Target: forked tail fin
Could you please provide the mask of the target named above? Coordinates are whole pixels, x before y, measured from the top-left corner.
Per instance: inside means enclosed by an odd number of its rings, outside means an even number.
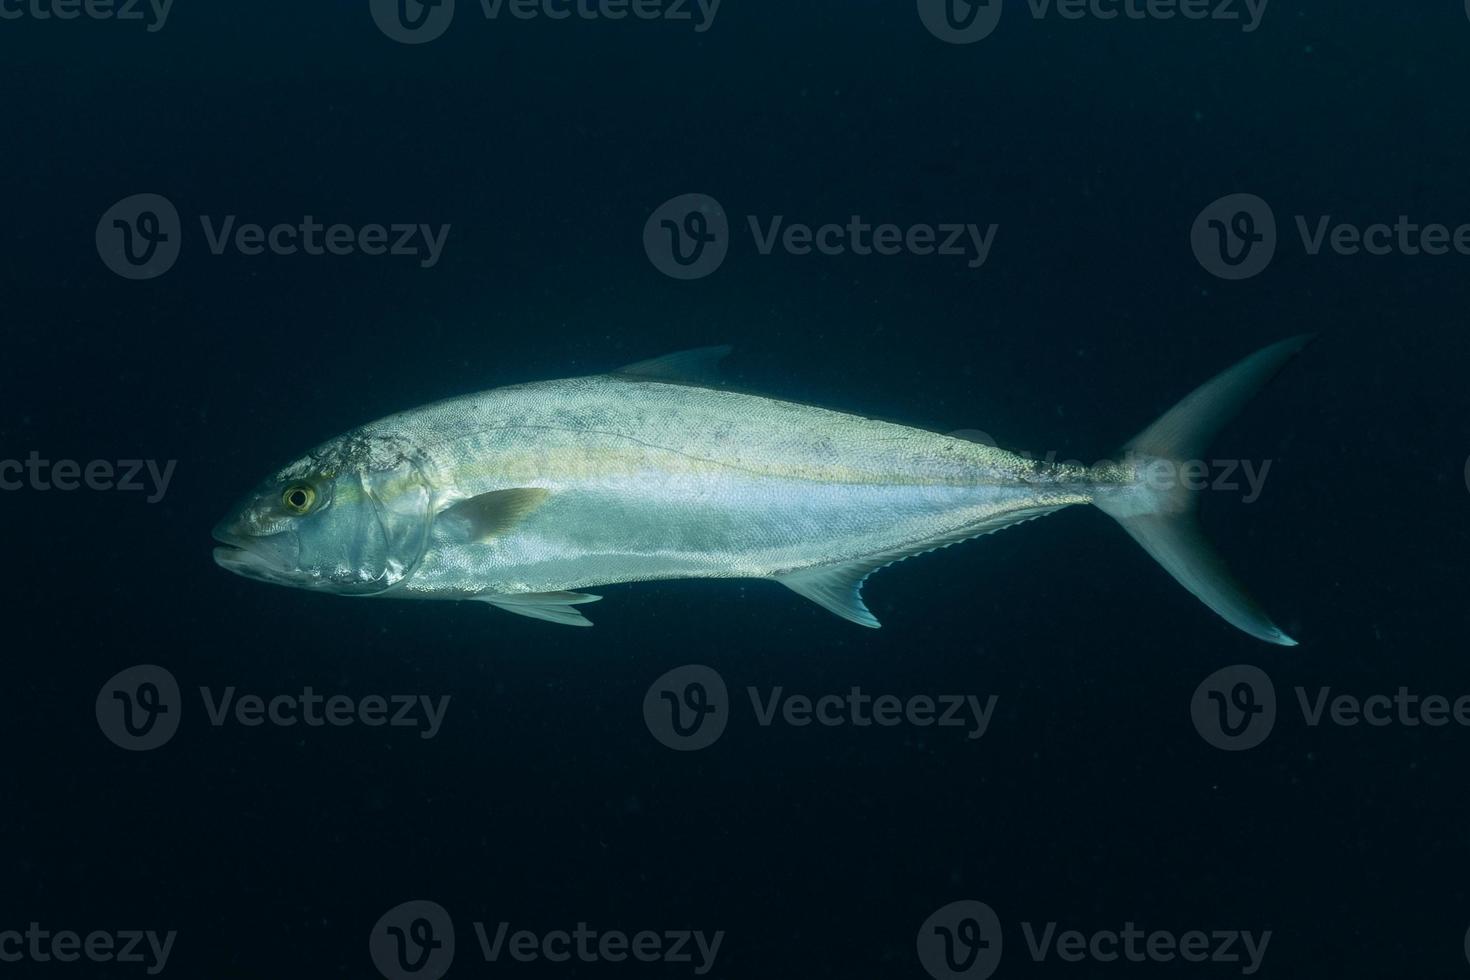
[[[1297,642],[1280,630],[1236,581],[1200,531],[1196,518],[1197,493],[1178,479],[1178,469],[1188,461],[1201,459],[1211,440],[1255,392],[1311,341],[1311,336],[1299,336],[1282,341],[1258,351],[1193,391],[1123,447],[1141,474],[1147,475],[1151,464],[1164,463],[1173,477],[1163,488],[1148,485],[1147,477],[1119,492],[1098,494],[1095,503],[1111,516],[1183,586],[1231,624],[1259,639],[1291,647]]]

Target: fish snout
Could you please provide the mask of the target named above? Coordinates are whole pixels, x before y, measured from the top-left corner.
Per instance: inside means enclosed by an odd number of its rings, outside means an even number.
[[[262,536],[241,533],[231,522],[225,521],[213,529],[213,537],[221,544],[213,549],[213,559],[222,568],[247,577],[277,582],[287,579],[297,568],[299,550],[294,533],[285,532]]]

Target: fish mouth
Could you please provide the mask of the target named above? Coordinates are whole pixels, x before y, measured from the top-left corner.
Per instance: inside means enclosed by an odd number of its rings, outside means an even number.
[[[250,578],[278,582],[285,580],[291,567],[286,553],[289,547],[287,542],[275,540],[279,535],[268,538],[249,538],[234,533],[222,527],[213,530],[213,536],[219,544],[213,549],[212,556],[216,564],[229,571]]]
[[[241,566],[248,566],[252,561],[259,562],[259,558],[243,547],[229,544],[215,546],[212,555],[216,563],[232,571]]]

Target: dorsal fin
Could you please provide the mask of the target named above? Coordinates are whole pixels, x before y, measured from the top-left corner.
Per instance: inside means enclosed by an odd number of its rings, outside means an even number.
[[[731,345],[717,345],[681,351],[633,363],[617,369],[614,374],[642,379],[694,385],[717,385],[722,378],[718,363],[732,351]]]

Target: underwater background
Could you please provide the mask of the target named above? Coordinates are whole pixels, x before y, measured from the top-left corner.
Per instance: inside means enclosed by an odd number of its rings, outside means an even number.
[[[1275,0],[1253,12],[1240,0],[943,3],[854,0],[514,4],[360,2],[138,5],[0,0],[0,132],[4,141],[0,467],[6,603],[0,834],[0,976],[186,978],[560,976],[866,977],[1465,976],[1470,919],[1470,701],[1466,640],[1467,379],[1470,223],[1470,15],[1458,0],[1403,5]],[[566,629],[470,603],[356,602],[248,582],[213,565],[209,530],[257,480],[320,441],[392,412],[484,387],[600,371],[684,348],[729,342],[732,386],[1089,463],[1108,455],[1196,385],[1260,346],[1301,332],[1318,339],[1219,436],[1210,460],[1271,462],[1263,486],[1202,493],[1206,532],[1299,647],[1270,647],[1232,629],[1186,593],[1105,516],[1083,507],[883,570],[864,589],[882,630],[861,630],[770,582],[673,582],[602,587],[593,630]],[[301,696],[449,698],[439,727],[211,722],[210,698]],[[936,724],[763,724],[751,698],[846,696],[995,700],[985,730]],[[449,225],[439,253],[315,255],[210,238],[231,216],[237,224]],[[776,217],[788,225],[995,226],[986,253],[926,254],[922,234],[881,255],[761,245]],[[701,747],[659,727],[660,682],[692,664],[724,684],[725,728]],[[166,961],[124,962],[55,946],[55,933],[177,932]],[[576,926],[644,941],[649,963],[605,945],[547,958]],[[725,216],[704,267],[659,236]],[[1129,924],[1161,938],[1137,957],[1100,958]],[[96,489],[57,490],[58,460],[95,463]],[[723,935],[713,957],[672,955],[684,930]],[[136,490],[100,488],[132,460],[153,461]],[[1220,933],[1271,934],[1257,962]],[[488,961],[499,924],[533,937]],[[126,706],[157,708],[142,727],[118,727]],[[1205,963],[1177,955],[1200,932]]]

